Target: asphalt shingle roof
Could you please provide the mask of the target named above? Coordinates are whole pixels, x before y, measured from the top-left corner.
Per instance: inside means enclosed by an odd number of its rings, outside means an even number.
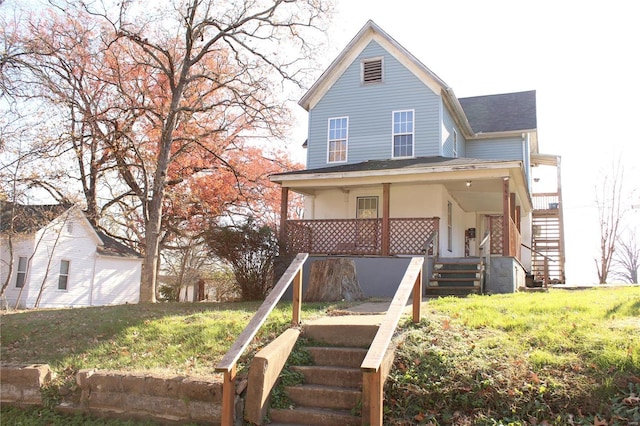
[[[536,107],[536,91],[531,91],[462,98],[458,99],[472,128],[475,133],[480,133],[525,130],[537,128]]]

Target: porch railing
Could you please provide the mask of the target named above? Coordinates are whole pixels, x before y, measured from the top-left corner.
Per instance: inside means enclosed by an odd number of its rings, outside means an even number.
[[[533,208],[537,210],[555,210],[559,208],[559,193],[536,193],[532,194],[532,198]]]
[[[503,235],[503,215],[496,215],[494,216],[489,216],[489,224],[491,237],[490,242],[490,253],[496,255],[505,255]],[[509,230],[510,234],[508,252],[506,255],[513,256],[521,260],[521,252],[520,247],[522,238],[515,222],[509,217]]]
[[[295,258],[272,290],[229,350],[215,367],[215,371],[223,373],[222,417],[221,426],[232,426],[234,422],[234,411],[236,364],[242,354],[290,285],[294,283],[293,293],[292,316],[292,324],[296,326],[300,324],[302,293],[302,268],[309,255],[305,253],[300,253]]]
[[[311,220],[287,220],[286,225],[286,249],[288,253],[304,252],[312,254],[379,255],[383,254],[383,219],[333,219]],[[425,240],[435,231],[439,229],[439,218],[389,218],[389,255],[420,255],[423,251]]]

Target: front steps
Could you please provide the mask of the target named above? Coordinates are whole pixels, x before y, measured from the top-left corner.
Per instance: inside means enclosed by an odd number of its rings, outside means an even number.
[[[472,257],[465,258],[443,258],[434,262],[429,283],[425,288],[425,294],[432,296],[444,296],[451,295],[462,296],[474,293],[482,293],[482,289],[484,272],[484,264],[480,258]]]
[[[363,378],[360,366],[366,355],[367,350],[384,316],[378,315],[349,315],[323,318],[303,326],[302,336],[315,344],[304,348],[311,356],[314,365],[302,366],[290,366],[291,369],[302,374],[304,378],[304,383],[284,388],[292,404],[292,409],[270,409],[269,416],[272,425],[338,425],[353,426],[362,424],[361,410]]]

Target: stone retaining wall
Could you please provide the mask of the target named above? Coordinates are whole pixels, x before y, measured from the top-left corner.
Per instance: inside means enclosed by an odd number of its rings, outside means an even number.
[[[221,414],[222,384],[220,380],[206,381],[183,376],[161,377],[148,374],[138,374],[108,371],[82,370],[75,376],[80,393],[79,402],[76,394],[75,402],[66,401],[56,408],[69,412],[79,411],[98,416],[107,417],[149,419],[165,424],[195,423],[200,424],[220,424]],[[53,377],[48,365],[1,365],[0,370],[0,402],[19,406],[42,405],[41,390]]]

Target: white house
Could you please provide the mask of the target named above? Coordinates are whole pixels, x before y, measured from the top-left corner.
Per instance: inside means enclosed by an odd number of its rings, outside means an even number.
[[[0,207],[0,283],[6,284],[2,302],[11,307],[34,308],[51,308],[113,305],[138,302],[143,257],[139,254],[94,228],[79,207],[66,205],[46,205],[28,206],[2,202]],[[13,259],[13,266],[7,283],[10,268],[11,251]]]

